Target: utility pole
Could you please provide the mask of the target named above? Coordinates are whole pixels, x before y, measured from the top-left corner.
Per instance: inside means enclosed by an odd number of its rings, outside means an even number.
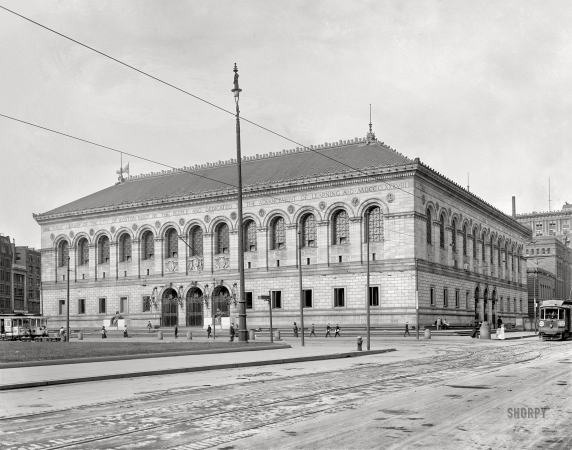
[[[70,284],[69,280],[70,276],[70,258],[68,255],[67,262],[67,289],[66,312],[66,330],[64,336],[65,337],[67,342],[69,342],[70,334],[69,324],[70,308]]]
[[[243,342],[248,341],[248,332],[246,324],[246,311],[245,288],[244,265],[243,219],[242,204],[242,184],[241,161],[240,119],[239,102],[239,94],[242,90],[239,87],[238,77],[239,78],[236,62],[234,68],[234,87],[232,91],[234,95],[236,107],[236,131],[237,153],[238,190],[238,220],[237,224],[238,230],[238,252],[239,286],[239,341]]]
[[[302,250],[302,232],[300,228],[298,231],[298,254],[299,276],[300,298],[301,329],[301,345],[305,347],[304,328],[304,310],[303,312],[304,304],[304,297],[302,275],[301,248]]]
[[[366,244],[367,270],[367,282],[366,305],[366,313],[367,335],[367,350],[370,351],[370,305],[371,301],[370,284],[370,244],[369,227],[370,211],[368,210],[365,216],[366,224],[365,222],[366,234],[366,238],[367,246]]]

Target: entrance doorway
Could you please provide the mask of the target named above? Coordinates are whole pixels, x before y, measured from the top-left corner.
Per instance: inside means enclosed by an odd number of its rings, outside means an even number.
[[[230,294],[227,288],[223,286],[219,286],[214,290],[213,295],[213,305],[215,314],[219,317],[230,317]]]
[[[480,293],[479,288],[478,286],[475,290],[474,297],[474,317],[475,321],[479,321],[479,295]]]
[[[483,302],[484,310],[483,322],[488,322],[488,316],[489,318],[488,311],[488,288],[486,288],[484,292]]]
[[[162,308],[161,327],[173,327],[178,324],[178,296],[176,291],[171,288],[167,288],[164,293],[162,300]]]
[[[203,292],[198,288],[192,288],[187,292],[186,301],[186,326],[199,327],[203,327],[204,323],[204,305]]]
[[[496,315],[497,317],[496,310],[496,305],[497,307],[496,300],[496,290],[493,290],[491,302],[492,315],[492,319],[491,328],[496,328]]]

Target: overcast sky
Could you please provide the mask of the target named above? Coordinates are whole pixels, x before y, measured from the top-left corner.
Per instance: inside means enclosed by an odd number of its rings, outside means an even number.
[[[307,145],[366,136],[371,102],[376,137],[410,158],[417,158],[465,187],[470,172],[470,190],[506,213],[511,213],[511,195],[517,197],[517,212],[548,211],[548,178],[552,185],[552,209],[560,209],[565,201],[572,201],[570,190],[572,126],[572,2],[568,1],[244,1],[60,1],[0,0],[1,5],[230,110],[234,107],[232,93],[233,63],[239,64],[242,116]],[[178,167],[235,157],[234,117],[135,72],[10,13],[0,9],[0,114],[8,115]],[[119,154],[0,118],[0,232],[15,238],[18,245],[40,246],[40,229],[31,214],[44,212],[116,183]],[[296,147],[291,143],[243,122],[242,131],[243,156]],[[126,159],[133,175],[163,169],[131,157]]]

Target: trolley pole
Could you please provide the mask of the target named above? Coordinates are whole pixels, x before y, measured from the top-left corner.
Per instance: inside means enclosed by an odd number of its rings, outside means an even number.
[[[304,326],[304,310],[303,312],[304,304],[303,286],[302,275],[301,250],[302,248],[302,232],[300,229],[298,232],[298,254],[299,276],[300,298],[300,304],[301,326],[301,345],[305,347]]]
[[[537,305],[536,294],[537,273],[537,268],[535,268],[535,273],[533,289],[533,299],[534,319],[534,329],[535,335],[537,332],[537,310],[536,303]]]
[[[70,284],[69,280],[70,276],[70,258],[68,255],[67,262],[67,289],[66,312],[66,330],[64,336],[64,337],[68,343],[69,341],[69,327],[70,305]]]
[[[370,247],[369,228],[369,224],[370,212],[368,211],[365,216],[366,224],[366,239],[367,243],[366,247],[367,267],[367,276],[366,309],[366,316],[367,338],[367,350],[370,351],[370,305],[371,301],[370,284]]]

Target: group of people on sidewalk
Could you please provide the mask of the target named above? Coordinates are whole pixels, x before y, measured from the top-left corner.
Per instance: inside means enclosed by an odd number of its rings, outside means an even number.
[[[315,326],[312,322],[312,324],[309,330],[309,334],[308,337],[317,337],[315,333]],[[340,335],[341,330],[340,325],[336,324],[334,337],[341,337],[341,333]],[[295,321],[293,327],[294,337],[299,337],[299,330],[296,322]],[[328,323],[326,327],[326,332],[325,337],[332,337],[331,334],[331,327],[329,323]]]

